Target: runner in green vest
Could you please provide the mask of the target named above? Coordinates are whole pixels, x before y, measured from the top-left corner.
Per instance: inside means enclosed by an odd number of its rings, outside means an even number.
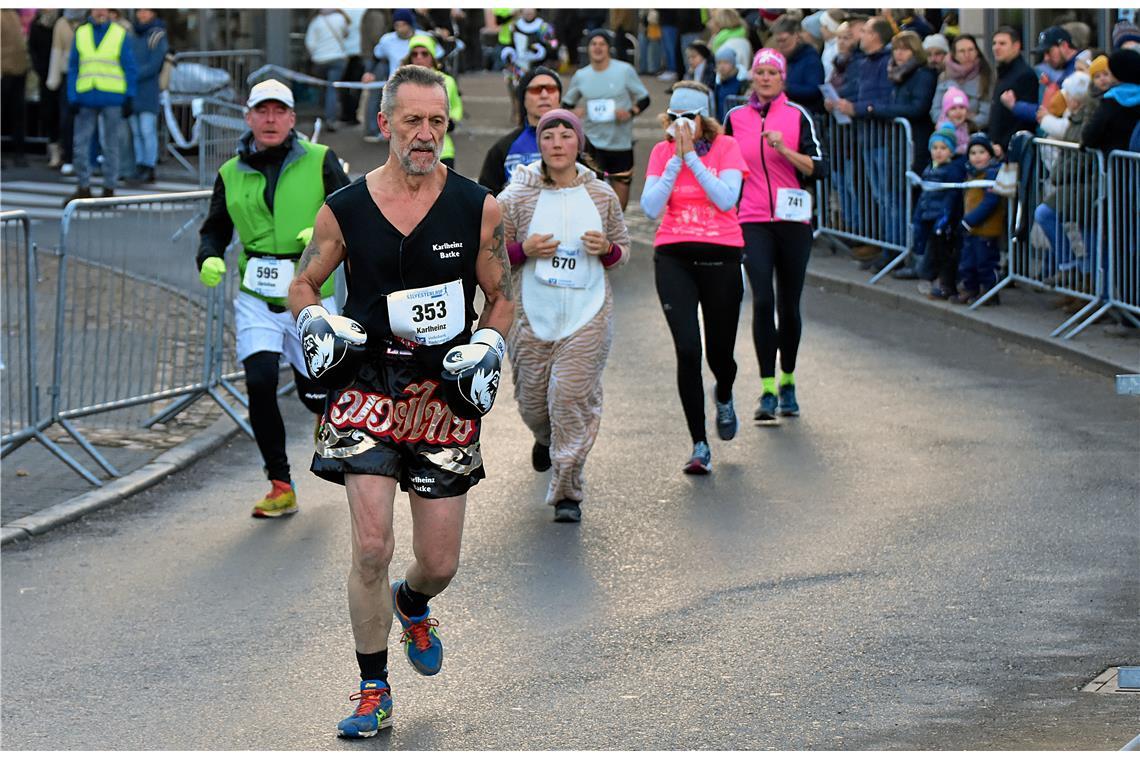
[[[309,378],[294,322],[285,303],[295,264],[312,232],[313,222],[327,195],[350,183],[332,149],[299,139],[294,129],[296,118],[292,90],[275,79],[254,85],[247,103],[246,122],[250,130],[240,138],[237,155],[222,165],[215,182],[208,215],[201,228],[197,263],[203,284],[212,288],[221,283],[226,271],[223,255],[236,229],[242,246],[238,259],[240,289],[234,301],[237,357],[245,369],[251,425],[271,484],[269,493],[253,506],[253,517],[277,517],[294,513],[298,508],[286,453],[285,427],[277,401],[278,370],[281,354],[292,364],[299,397],[308,409],[319,417],[324,411],[326,390]],[[337,311],[331,276],[321,289],[322,304],[333,313]]]

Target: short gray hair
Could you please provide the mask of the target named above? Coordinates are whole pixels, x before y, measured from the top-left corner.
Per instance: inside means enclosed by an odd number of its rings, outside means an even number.
[[[400,66],[389,78],[383,88],[381,107],[381,112],[390,119],[393,117],[396,104],[397,91],[402,84],[409,83],[424,86],[439,86],[443,92],[446,100],[448,96],[444,78],[439,72],[422,66],[409,64]]]

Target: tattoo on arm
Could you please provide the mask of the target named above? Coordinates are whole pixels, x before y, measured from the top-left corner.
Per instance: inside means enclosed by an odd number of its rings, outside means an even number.
[[[303,273],[307,268],[309,264],[319,257],[320,253],[319,248],[315,240],[311,240],[304,249],[298,263],[297,270],[298,274]]]
[[[491,255],[498,258],[501,270],[499,289],[506,299],[512,300],[511,285],[511,268],[505,244],[504,224],[500,220],[492,236],[492,242]]]

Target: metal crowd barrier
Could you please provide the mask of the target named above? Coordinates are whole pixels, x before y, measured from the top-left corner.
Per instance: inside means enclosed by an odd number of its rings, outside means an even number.
[[[40,420],[38,395],[40,384],[37,351],[39,342],[36,300],[37,271],[35,250],[30,238],[30,223],[26,211],[5,211],[0,214],[0,244],[2,251],[3,302],[0,347],[0,377],[4,381],[0,399],[0,431],[2,450],[5,455],[32,439],[44,440],[37,425]]]
[[[1140,328],[1140,301],[1140,216],[1136,211],[1140,196],[1140,153],[1116,150],[1110,153],[1107,160],[1106,181],[1107,204],[1104,211],[1107,220],[1108,258],[1108,305],[1116,308],[1121,316]],[[1093,316],[1098,317],[1103,313],[1103,309]]]
[[[245,104],[251,84],[248,77],[261,65],[265,55],[262,50],[195,51],[176,54],[168,86],[160,95],[164,118],[160,122],[165,134],[166,151],[193,176],[199,171],[183,154],[197,147],[199,136],[198,114],[195,105],[205,98],[239,104]]]
[[[906,175],[913,164],[914,149],[910,125],[905,119],[897,118],[891,122],[859,119],[840,126],[832,116],[825,119],[825,138],[831,166],[830,175],[817,182],[817,233],[898,252],[896,256],[869,281],[876,282],[902,262],[913,246],[913,235],[910,222],[912,214],[912,195]]]
[[[101,486],[101,481],[42,433],[56,423],[112,478],[121,474],[98,449],[98,441],[170,419],[197,398],[208,393],[249,433],[246,423],[217,393],[219,368],[209,360],[233,338],[228,339],[222,289],[206,292],[198,281],[194,258],[200,224],[209,205],[209,190],[156,195],[76,200],[68,205],[61,220],[58,267],[55,273],[54,333],[47,413],[39,416],[33,386],[28,416],[9,424],[5,405],[5,431],[31,419],[31,427],[5,437],[5,454],[34,436],[90,483]],[[81,418],[94,418],[81,429],[74,422]],[[26,282],[34,281],[34,274],[22,274]],[[25,314],[34,313],[34,307],[24,306]]]
[[[1077,144],[1042,138],[1035,138],[1032,174],[1025,197],[1018,198],[1019,211],[1008,215],[1008,274],[971,307],[981,306],[1009,283],[1020,282],[1048,289],[1089,302],[1050,333],[1054,337],[1079,324],[1063,337],[1071,338],[1103,313],[1099,311],[1091,321],[1085,318],[1098,307],[1108,303],[1106,293],[1108,261],[1103,211],[1106,205],[1106,187],[1103,155],[1097,151],[1080,148]]]
[[[219,169],[228,160],[235,155],[240,137],[248,128],[244,119],[245,106],[214,99],[202,99],[198,105],[197,122],[199,126],[198,149],[198,184],[200,188],[207,189],[212,188]]]

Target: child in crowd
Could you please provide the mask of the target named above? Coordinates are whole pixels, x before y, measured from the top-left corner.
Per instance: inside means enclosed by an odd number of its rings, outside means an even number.
[[[1089,67],[1087,72],[1091,78],[1090,97],[1099,98],[1112,87],[1118,83],[1109,69],[1107,56],[1102,54],[1093,59]]]
[[[914,215],[914,243],[919,277],[923,280],[918,287],[933,299],[947,299],[956,295],[958,260],[956,237],[962,210],[962,193],[960,189],[932,189],[921,192]],[[929,139],[928,144],[932,163],[922,173],[923,182],[946,183],[959,183],[965,180],[965,163],[954,155],[957,144],[957,136],[953,124],[943,121]]]
[[[938,123],[948,122],[953,126],[956,136],[955,156],[965,156],[971,132],[976,131],[976,127],[969,119],[969,97],[964,91],[956,87],[949,87],[942,98],[941,113]]]
[[[716,65],[716,78],[714,91],[716,103],[716,119],[723,124],[727,112],[732,106],[728,100],[731,96],[739,96],[747,91],[748,82],[742,78],[741,68],[737,65],[736,52],[731,47],[723,46],[715,55]]]
[[[951,300],[956,303],[970,304],[996,284],[999,261],[999,240],[1005,232],[1005,200],[988,188],[966,188],[963,192],[964,217],[961,224],[963,233],[958,274],[962,290]],[[967,157],[968,163],[967,180],[995,180],[1001,163],[996,157],[992,143],[984,132],[975,132],[969,139]],[[998,298],[996,294],[984,305],[998,305]]]

